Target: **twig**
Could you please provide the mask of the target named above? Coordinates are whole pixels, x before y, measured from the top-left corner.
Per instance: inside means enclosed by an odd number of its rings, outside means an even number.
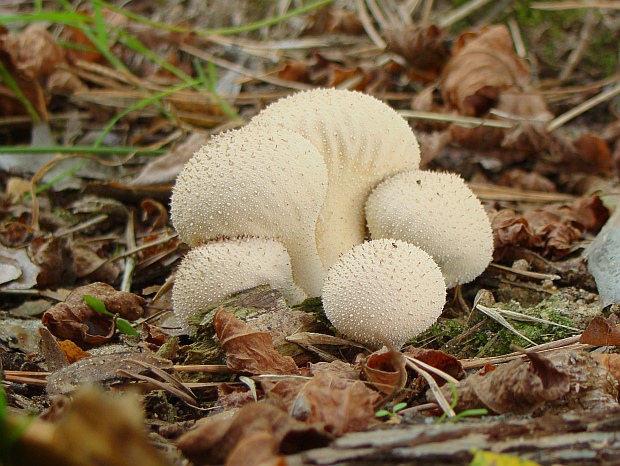
[[[620,9],[620,1],[595,1],[589,0],[587,1],[567,1],[545,2],[534,2],[529,5],[531,9],[545,10],[550,11],[558,11],[563,10],[591,8],[602,9]]]
[[[420,19],[420,24],[425,25],[426,25],[430,22],[430,18],[434,3],[434,0],[424,0],[423,6]]]
[[[546,127],[546,131],[550,133],[562,126],[569,121],[596,106],[615,97],[615,96],[620,94],[620,80],[618,80],[615,86],[582,103],[551,121]]]
[[[220,67],[231,70],[241,75],[250,77],[257,80],[283,87],[298,90],[307,90],[312,89],[315,87],[305,84],[286,80],[271,76],[264,75],[253,71],[223,59],[217,57],[207,52],[187,44],[183,44],[179,46],[179,50],[206,61],[211,62]]]
[[[516,20],[512,16],[508,21],[508,26],[510,30],[514,45],[517,55],[521,58],[525,58],[527,53],[520,30],[519,26]]]
[[[509,129],[515,126],[515,123],[471,117],[423,111],[400,110],[398,112],[402,117],[407,118],[420,119],[455,123],[464,125],[475,126],[483,126],[499,128]]]
[[[366,4],[371,13],[375,20],[377,22],[381,29],[385,30],[390,28],[391,26],[381,10],[375,0],[366,0]]]
[[[577,45],[572,50],[566,62],[566,64],[559,75],[559,79],[564,80],[570,76],[582,57],[590,41],[596,25],[596,15],[594,10],[589,9],[586,13],[583,27],[582,27]]]
[[[356,0],[355,2],[356,8],[358,12],[359,18],[362,25],[367,34],[374,44],[381,49],[385,49],[387,45],[385,41],[381,37],[373,25],[371,20],[369,16],[363,0]]]
[[[451,26],[462,19],[466,17],[473,12],[478,9],[490,2],[492,0],[473,0],[458,8],[445,15],[438,23],[440,28],[447,28]]]
[[[131,289],[132,276],[136,263],[134,256],[130,256],[126,258],[124,270],[120,289],[123,291],[130,291]],[[128,219],[125,231],[125,243],[128,248],[133,249],[136,247],[134,231],[135,231],[134,222],[134,216],[133,212],[129,212]]]
[[[424,377],[437,401],[437,402],[444,412],[449,418],[456,416],[456,414],[447,400],[439,388],[438,384],[428,372],[422,368],[422,364],[427,367],[429,366],[414,358],[407,356],[405,356],[407,366],[414,370]],[[455,385],[460,384],[457,380]]]

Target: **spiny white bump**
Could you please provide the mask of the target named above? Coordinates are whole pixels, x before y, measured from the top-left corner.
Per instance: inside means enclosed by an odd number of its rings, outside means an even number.
[[[418,246],[431,255],[440,267],[448,288],[473,280],[484,271],[492,258],[493,246],[492,230],[483,206],[461,177],[453,174],[422,171],[411,171],[399,174],[386,180],[375,188],[366,202],[366,216],[371,239],[388,238],[398,239]]]
[[[420,155],[418,143],[408,123],[391,107],[371,96],[357,92],[332,89],[317,89],[291,95],[272,104],[255,117],[249,124],[275,128],[285,128],[300,134],[316,147],[326,164],[329,180],[326,196],[316,227],[316,237],[319,255],[325,268],[329,268],[340,256],[354,246],[364,241],[366,229],[364,213],[364,204],[369,193],[380,181],[403,170],[419,169]]]
[[[220,237],[252,236],[278,240],[285,246],[290,256],[295,282],[310,296],[319,296],[325,272],[316,248],[315,226],[327,189],[327,172],[323,160],[313,145],[299,135],[280,128],[276,131],[267,131],[258,124],[216,136],[188,162],[179,176],[173,191],[171,205],[172,221],[182,240],[192,247]]]
[[[416,246],[397,240],[380,239],[367,242],[355,247],[341,257],[328,271],[323,290],[323,304],[326,315],[337,330],[351,339],[372,347],[379,347],[386,342],[398,349],[408,340],[423,332],[435,322],[441,313],[445,302],[446,290],[441,271],[429,255]]]
[[[187,253],[176,273],[173,291],[173,303],[176,314],[187,330],[187,320],[199,310],[224,299],[238,292],[261,285],[270,285],[281,292],[289,305],[298,304],[308,296],[293,282],[290,259],[285,247],[277,241],[257,238],[235,238],[209,242],[192,249]]]

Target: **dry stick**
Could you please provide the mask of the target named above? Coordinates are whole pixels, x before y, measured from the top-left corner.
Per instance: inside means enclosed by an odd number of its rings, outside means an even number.
[[[450,122],[464,125],[475,126],[485,126],[499,128],[509,129],[515,126],[515,123],[471,117],[460,116],[456,115],[450,115],[434,112],[402,110],[398,111],[398,112],[402,117],[407,118],[421,119],[446,122]]]
[[[211,54],[190,45],[184,44],[179,46],[179,50],[206,61],[211,62],[218,66],[235,72],[242,75],[250,77],[257,80],[283,87],[298,90],[306,90],[313,89],[315,86],[312,86],[282,79],[276,77],[263,75],[223,59],[216,57]]]
[[[616,85],[611,88],[584,102],[556,118],[547,125],[546,130],[549,133],[559,128],[569,121],[590,109],[602,103],[611,99],[620,94],[620,80],[616,80]]]
[[[520,30],[519,26],[516,20],[512,16],[508,21],[508,26],[510,30],[514,45],[517,55],[521,58],[525,58],[527,54],[526,50]]]
[[[535,2],[530,4],[530,8],[534,9],[552,11],[556,11],[574,9],[585,9],[589,8],[604,9],[620,9],[620,1],[596,1],[588,0],[587,2],[583,1],[573,1],[541,2]]]
[[[125,291],[129,292],[131,289],[132,276],[136,264],[134,256],[128,256],[125,262],[125,268],[123,274],[121,286],[121,291]],[[130,211],[125,231],[125,243],[127,248],[134,249],[136,247],[134,231],[134,213]]]
[[[387,45],[380,35],[374,27],[371,20],[369,16],[363,0],[355,0],[356,7],[359,17],[361,23],[368,36],[372,41],[375,45],[381,49],[385,49]]]
[[[386,18],[381,10],[375,1],[376,0],[366,0],[366,4],[372,15],[382,30],[389,29],[391,26],[389,22]]]
[[[420,24],[425,25],[429,24],[431,14],[434,4],[434,0],[424,0],[423,7],[420,20]]]
[[[401,19],[405,25],[409,25],[413,23],[412,16],[414,12],[417,8],[420,3],[420,0],[407,0],[406,2],[398,5],[397,10]]]
[[[474,11],[480,8],[490,2],[492,0],[473,0],[447,14],[437,23],[440,28],[447,28],[464,18]]]
[[[456,414],[447,400],[439,388],[438,384],[430,374],[420,366],[427,367],[431,367],[414,358],[406,356],[406,365],[417,372],[424,377],[428,384],[439,405],[449,418],[456,416]],[[455,380],[446,374],[441,373],[451,378],[449,379]],[[457,380],[455,385],[460,384]]]
[[[596,16],[594,10],[591,9],[587,11],[585,18],[584,24],[580,32],[579,42],[573,49],[568,58],[565,66],[559,75],[559,79],[564,80],[568,78],[572,73],[574,69],[581,59],[590,41],[596,25]]]

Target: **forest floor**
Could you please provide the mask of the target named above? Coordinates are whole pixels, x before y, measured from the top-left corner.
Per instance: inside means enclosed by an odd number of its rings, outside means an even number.
[[[575,465],[620,464],[620,410],[618,398],[620,328],[620,216],[617,212],[620,165],[620,11],[617,2],[440,0],[198,1],[9,1],[0,2],[0,371],[0,464],[74,465],[111,464],[345,465],[350,464]],[[216,134],[241,127],[271,103],[290,94],[319,87],[363,91],[390,105],[410,124],[421,146],[421,169],[458,173],[483,204],[493,230],[493,262],[477,279],[450,291],[440,320],[399,351],[385,348],[376,352],[341,338],[325,317],[319,297],[290,308],[277,290],[260,286],[201,310],[185,332],[173,310],[171,291],[174,273],[189,247],[180,240],[170,220],[170,198],[175,179],[194,152]]]

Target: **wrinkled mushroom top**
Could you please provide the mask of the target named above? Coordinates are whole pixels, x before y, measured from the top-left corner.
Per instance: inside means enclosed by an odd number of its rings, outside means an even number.
[[[319,296],[325,273],[316,249],[315,226],[323,201],[327,185],[327,174],[325,164],[313,145],[301,136],[283,129],[267,131],[257,125],[218,135],[202,147],[186,165],[178,178],[172,194],[171,206],[172,220],[182,240],[192,246],[222,237],[251,236],[279,240],[290,254],[295,282],[310,296]]]
[[[325,161],[329,177],[327,193],[316,228],[317,243],[324,268],[329,268],[339,256],[364,240],[365,226],[363,206],[369,193],[380,181],[400,171],[418,169],[421,160],[417,141],[407,122],[389,106],[371,96],[357,92],[332,89],[318,89],[294,94],[272,104],[255,117],[250,124],[285,128],[298,133],[315,146]]]
[[[458,175],[423,171],[412,171],[399,174],[381,183],[370,195],[366,204],[366,213],[369,230],[372,238],[393,238],[405,241],[418,246],[431,255],[441,268],[448,288],[471,281],[484,271],[492,257],[493,241],[491,226],[483,207],[478,199]]]
[[[323,289],[323,302],[326,315],[338,330],[352,339],[373,347],[380,346],[389,341],[397,350],[404,342],[420,333],[433,324],[442,312],[446,291],[441,271],[429,255],[416,246],[397,240],[380,239],[367,242],[353,248],[329,269]]]

